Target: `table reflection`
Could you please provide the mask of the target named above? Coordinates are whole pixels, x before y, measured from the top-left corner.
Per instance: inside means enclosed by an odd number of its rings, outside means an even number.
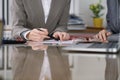
[[[116,58],[112,57],[114,56],[108,55],[106,57],[106,63],[105,76],[105,80],[118,80],[119,75],[118,70],[118,65],[119,63],[117,57]]]
[[[86,53],[81,52],[77,53],[71,52],[66,52],[62,50],[61,49],[62,46],[58,46],[57,44],[57,48],[55,45],[50,46],[43,44],[39,44],[35,42],[27,42],[27,45],[23,46],[14,46],[14,51],[12,54],[12,59],[11,57],[13,76],[13,80],[119,80],[120,78],[120,68],[119,70],[120,62],[120,54],[110,54],[104,53],[106,54],[94,53],[90,53],[86,52]]]
[[[40,51],[44,50],[47,50],[48,46],[49,45],[41,44],[43,43],[39,44],[35,42],[30,41],[26,43],[26,44],[32,48],[34,50],[42,50]]]
[[[75,54],[77,53],[67,53],[72,56],[73,61],[71,61],[72,63],[71,62],[72,66],[72,80],[119,80],[120,78],[119,63],[120,65],[119,59],[120,57],[117,57],[120,55],[103,54],[105,55],[101,54],[103,55],[99,54],[95,54],[83,53]]]
[[[60,50],[59,47],[48,47],[47,45],[41,44],[36,44],[32,42],[28,42],[27,45],[29,46],[25,47],[19,46],[18,47],[14,47],[14,53],[12,55],[12,62],[13,78],[15,80],[71,80],[69,67],[68,62],[68,61],[67,57],[62,55]]]

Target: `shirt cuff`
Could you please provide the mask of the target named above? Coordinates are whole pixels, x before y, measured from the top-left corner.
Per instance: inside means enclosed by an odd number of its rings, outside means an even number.
[[[27,35],[30,31],[26,31],[23,35],[23,37],[27,40],[28,40]]]

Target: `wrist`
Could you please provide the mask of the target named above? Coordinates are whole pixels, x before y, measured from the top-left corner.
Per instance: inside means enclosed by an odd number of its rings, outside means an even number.
[[[30,30],[25,30],[27,31],[24,31],[20,34],[21,36],[24,40],[28,40],[28,36],[30,32]]]

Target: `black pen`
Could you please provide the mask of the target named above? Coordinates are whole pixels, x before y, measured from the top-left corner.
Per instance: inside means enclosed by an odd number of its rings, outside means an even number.
[[[48,34],[48,36],[52,39],[57,40],[57,41],[61,39],[53,37],[53,34]]]
[[[61,39],[53,37],[53,34],[49,34],[46,36],[48,36],[52,39],[57,40],[57,41]],[[37,30],[42,31],[40,28],[37,28]]]

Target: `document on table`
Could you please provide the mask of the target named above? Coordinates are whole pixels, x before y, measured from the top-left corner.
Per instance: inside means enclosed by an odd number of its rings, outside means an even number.
[[[58,44],[72,44],[79,43],[92,42],[100,42],[100,41],[93,39],[89,40],[89,41],[85,39],[79,38],[81,39],[76,39],[64,41],[60,41],[59,39],[59,41],[52,39],[54,40],[46,40],[39,43],[45,43],[45,44],[49,43]]]
[[[93,39],[89,41],[85,39],[76,39],[64,41],[57,40],[59,41],[53,39],[51,40],[46,40],[41,42],[39,41],[37,42],[33,41],[31,42],[30,40],[30,44],[35,45],[44,45],[42,44],[47,45],[51,45],[49,46],[55,45],[62,46],[75,45],[81,43],[87,43],[91,42],[89,43],[94,42],[99,42],[97,41],[96,41]],[[28,43],[29,43],[29,42],[28,41]]]
[[[51,40],[46,40],[44,41],[40,42],[42,41],[35,42],[37,41],[29,41],[25,44],[32,45],[43,45],[56,46],[66,46],[76,44],[74,41],[74,40],[61,41]]]
[[[46,40],[42,42],[39,43],[47,43],[60,44],[72,44],[76,42],[73,40],[62,41],[58,40],[60,41],[54,40]]]

